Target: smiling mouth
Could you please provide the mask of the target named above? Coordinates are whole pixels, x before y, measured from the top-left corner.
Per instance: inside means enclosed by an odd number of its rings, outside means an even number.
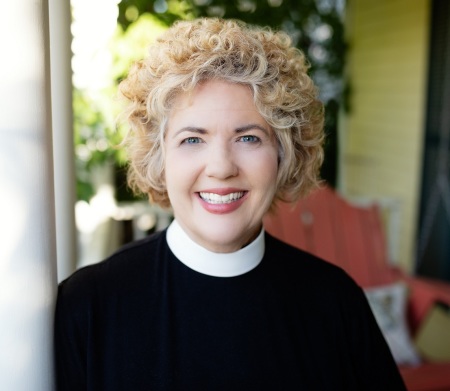
[[[243,192],[235,192],[224,195],[221,195],[213,193],[203,192],[199,192],[199,195],[201,199],[208,203],[213,204],[226,204],[231,203],[238,200],[242,198],[246,192],[242,191]]]

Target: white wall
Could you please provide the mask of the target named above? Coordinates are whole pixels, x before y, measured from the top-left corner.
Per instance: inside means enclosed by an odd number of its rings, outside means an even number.
[[[51,83],[53,143],[55,194],[57,247],[58,269],[58,281],[65,279],[76,269],[77,259],[77,237],[75,221],[76,183],[73,125],[72,92],[71,45],[72,41],[71,28],[71,18],[70,1],[54,0],[49,0]]]
[[[46,0],[15,0],[2,3],[2,21],[0,25],[0,51],[2,58],[0,62],[0,371],[0,390],[11,391],[51,391],[53,386],[52,339],[53,311],[56,285],[56,261],[53,198],[52,154],[50,118],[47,4]]]

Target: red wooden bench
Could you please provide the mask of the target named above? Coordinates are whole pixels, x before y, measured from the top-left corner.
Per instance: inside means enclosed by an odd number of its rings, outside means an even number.
[[[346,201],[330,188],[324,187],[294,205],[280,204],[275,214],[267,216],[264,223],[267,231],[285,242],[305,250],[339,266],[349,273],[361,287],[366,288],[381,286],[400,280],[405,281],[409,288],[409,299],[407,313],[411,335],[414,336],[432,305],[437,301],[450,304],[450,284],[422,278],[410,276],[389,265],[387,258],[387,249],[378,206],[362,207],[356,206]],[[450,391],[450,362],[438,363],[424,362],[418,366],[400,366],[400,370],[409,391]]]

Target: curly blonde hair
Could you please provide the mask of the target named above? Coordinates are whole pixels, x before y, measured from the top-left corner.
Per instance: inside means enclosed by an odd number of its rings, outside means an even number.
[[[134,64],[127,78],[120,83],[119,92],[127,99],[128,105],[124,113],[130,129],[124,140],[130,162],[128,176],[128,183],[134,191],[148,194],[150,201],[165,207],[170,206],[164,176],[164,142],[165,130],[172,105],[179,93],[193,90],[200,83],[213,79],[250,86],[253,95],[255,106],[274,131],[279,145],[279,164],[276,193],[272,205],[278,200],[293,202],[319,184],[318,172],[323,161],[323,105],[318,99],[317,89],[307,73],[309,65],[303,53],[292,45],[289,36],[282,32],[275,32],[270,29],[247,25],[239,21],[214,18],[204,18],[191,21],[179,21],[166,31],[149,49],[149,56]]]

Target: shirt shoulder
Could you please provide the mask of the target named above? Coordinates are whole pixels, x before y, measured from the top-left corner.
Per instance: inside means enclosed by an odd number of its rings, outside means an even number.
[[[320,287],[322,289],[337,287],[341,288],[344,286],[350,289],[359,289],[356,283],[342,268],[303,250],[288,244],[266,233],[266,255],[268,260],[273,268],[280,271],[286,279],[294,279],[297,285],[306,285],[312,289]]]
[[[60,296],[76,298],[80,296],[91,296],[95,292],[117,291],[129,285],[135,285],[143,275],[151,274],[156,262],[163,261],[164,256],[168,254],[168,247],[166,241],[165,231],[160,231],[141,240],[126,244],[106,259],[98,263],[86,266],[77,270],[69,277],[60,283],[58,295]]]

